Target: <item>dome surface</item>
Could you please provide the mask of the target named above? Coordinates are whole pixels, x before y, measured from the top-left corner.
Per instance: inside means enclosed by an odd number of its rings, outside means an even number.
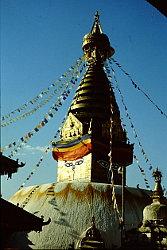
[[[72,244],[74,245],[74,249],[79,248],[82,240],[86,235],[87,230],[90,229],[92,217],[94,217],[96,227],[99,231],[104,242],[106,249],[112,249],[113,246],[120,246],[120,239],[121,235],[118,218],[113,208],[112,193],[112,188],[111,184],[96,183],[88,182],[61,182],[57,183],[53,183],[36,186],[32,186],[21,189],[11,197],[10,202],[17,204],[38,217],[44,216],[45,221],[51,218],[51,224],[44,226],[42,232],[20,232],[13,234],[8,247],[14,247],[34,249],[67,249]],[[125,223],[127,229],[137,227],[142,220],[142,211],[145,206],[150,203],[150,194],[148,191],[137,188],[125,187]],[[115,192],[118,206],[121,214],[121,186],[115,186]]]
[[[148,221],[154,220],[161,224],[166,225],[167,225],[167,206],[165,204],[161,204],[161,203],[157,201],[158,202],[153,202],[152,204],[145,207],[143,211],[143,224],[146,225]]]

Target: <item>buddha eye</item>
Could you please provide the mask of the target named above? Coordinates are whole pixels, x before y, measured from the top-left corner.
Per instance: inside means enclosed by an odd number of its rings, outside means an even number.
[[[81,165],[83,163],[83,159],[79,159],[81,160],[77,160],[75,163],[75,165]]]
[[[71,162],[66,162],[65,165],[67,167],[72,167],[73,165],[73,163]]]
[[[103,160],[99,160],[97,161],[102,167],[107,168],[109,168],[109,166],[108,162],[107,162]]]

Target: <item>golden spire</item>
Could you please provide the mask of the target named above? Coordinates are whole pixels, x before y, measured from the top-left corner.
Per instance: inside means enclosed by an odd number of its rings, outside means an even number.
[[[77,90],[70,108],[69,112],[71,112],[82,122],[90,123],[93,118],[93,124],[96,120],[96,127],[98,126],[97,122],[100,123],[105,122],[110,119],[111,113],[111,94],[112,96],[112,106],[117,106],[114,110],[118,110],[117,104],[108,79],[104,71],[103,67],[103,63],[114,53],[114,49],[110,45],[108,37],[103,33],[102,28],[100,24],[98,11],[94,17],[94,22],[90,33],[84,36],[83,41],[82,47],[84,51],[86,61],[88,62],[88,68]]]
[[[110,128],[111,124],[110,120],[112,115],[112,139],[113,143],[118,144],[126,144],[126,134],[121,125],[119,108],[117,104],[113,90],[105,72],[103,67],[105,60],[114,54],[114,49],[110,45],[107,35],[103,34],[102,28],[100,24],[99,18],[99,14],[97,11],[94,17],[94,22],[90,33],[84,36],[82,46],[85,54],[85,58],[88,63],[88,68],[81,81],[79,87],[78,87],[71,105],[69,109],[68,114],[74,115],[83,125],[83,134],[90,132],[90,125],[93,133],[96,137],[100,138],[105,137],[105,140],[109,140],[110,136]]]
[[[73,100],[68,112],[68,117],[62,129],[60,144],[69,141],[76,139],[88,134],[90,135],[91,139],[92,152],[90,154],[83,156],[83,165],[75,169],[75,175],[67,169],[66,169],[61,161],[58,164],[58,180],[60,181],[70,179],[76,180],[80,179],[89,181],[104,182],[110,182],[108,175],[108,167],[104,167],[99,163],[102,159],[109,167],[109,159],[108,155],[111,150],[111,135],[112,137],[112,162],[113,166],[127,166],[131,164],[133,160],[133,145],[127,144],[127,140],[126,133],[121,126],[120,113],[111,84],[104,70],[104,61],[114,54],[114,50],[110,45],[107,35],[103,34],[102,28],[100,24],[98,11],[94,18],[94,22],[90,33],[84,36],[82,47],[84,52],[88,67],[77,89]],[[121,184],[122,174],[115,170],[114,175],[114,180],[115,184]],[[111,130],[111,125],[112,127],[112,133]]]
[[[157,201],[161,202],[162,201],[164,197],[163,196],[163,192],[161,184],[162,173],[158,170],[158,167],[155,172],[154,170],[153,173],[154,174],[152,174],[155,179],[155,187],[153,191],[153,197],[152,195],[153,202]]]

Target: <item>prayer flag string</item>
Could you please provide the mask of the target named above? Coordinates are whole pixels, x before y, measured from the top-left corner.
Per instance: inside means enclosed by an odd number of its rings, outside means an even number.
[[[142,90],[133,80],[129,73],[127,73],[117,61],[113,58],[109,59],[108,60],[111,65],[112,64],[112,60],[120,69],[130,80],[135,88],[136,89],[142,92],[149,101],[156,107],[159,112],[167,118],[167,114],[160,108],[159,107],[145,92],[145,91]]]
[[[46,114],[42,120],[35,128],[25,135],[20,138],[16,141],[0,149],[3,153],[6,150],[11,148],[12,147],[17,145],[19,141],[20,142],[21,142],[19,146],[11,152],[8,156],[9,158],[18,152],[18,150],[25,146],[28,141],[33,135],[40,131],[40,129],[44,127],[49,121],[51,119],[52,119],[59,109],[58,108],[62,106],[63,103],[67,98],[71,92],[70,90],[75,86],[80,75],[85,67],[85,65],[84,63],[80,71],[75,73],[77,73],[77,76],[70,81],[70,85],[69,89],[62,93],[61,94],[61,95],[55,103]]]
[[[146,175],[144,169],[139,165],[139,161],[136,155],[134,154],[133,153],[133,158],[134,158],[141,173],[144,179],[145,185],[147,189],[151,189],[147,179],[146,180]]]
[[[123,219],[119,210],[119,208],[117,202],[115,190],[114,177],[114,172],[112,166],[111,169],[111,179],[112,193],[112,198],[114,210],[118,218],[120,226],[122,225],[123,221]]]
[[[152,166],[149,162],[148,156],[146,154],[141,143],[137,134],[133,123],[128,111],[126,104],[125,104],[123,96],[121,91],[117,80],[115,74],[115,72],[111,65],[110,65],[113,75],[115,82],[116,82],[116,86],[121,97],[121,100],[126,113],[127,118],[129,119],[130,125],[132,129],[135,139],[137,139],[139,147],[140,147],[142,154],[146,163],[149,164],[149,170],[152,170],[153,168]],[[144,170],[139,166],[138,161],[137,162],[138,166],[143,176],[145,176]],[[148,181],[145,177],[144,179],[145,183],[147,188],[150,188],[149,184],[148,186]],[[136,156],[134,155],[135,160],[138,160]]]
[[[79,68],[83,61],[84,60],[79,60],[75,66],[76,67],[72,67],[73,69],[73,70],[70,75],[66,78],[64,82],[62,82],[60,86],[55,90],[45,99],[32,109],[23,114],[16,117],[8,121],[1,124],[1,127],[4,127],[11,124],[16,121],[24,119],[29,116],[33,114],[42,107],[48,102],[50,101],[50,99],[54,97],[57,93],[60,90],[65,86],[66,89],[69,84],[70,80],[70,79],[74,78],[74,76],[79,74],[78,72]],[[64,74],[64,78],[66,75],[67,74]],[[60,81],[59,79],[58,81]]]
[[[48,94],[49,90],[54,87],[57,86],[58,83],[64,78],[72,71],[74,71],[74,70],[78,64],[79,63],[84,61],[84,56],[82,55],[68,70],[59,77],[59,79],[52,84],[45,90],[43,91],[37,96],[23,105],[13,111],[12,111],[8,114],[1,117],[2,122],[3,121],[9,118],[9,117],[17,112],[19,112],[19,113],[25,109],[26,109],[29,104],[33,104],[37,102],[38,102],[39,99],[44,97],[44,95]]]
[[[19,207],[24,208],[26,206],[30,199],[32,195],[39,187],[39,185],[38,185],[34,187],[32,191],[31,191],[23,202]]]
[[[50,144],[44,152],[44,153],[41,157],[37,164],[36,165],[30,173],[22,184],[19,188],[18,190],[19,190],[24,187],[24,186],[27,182],[32,176],[33,174],[34,176],[34,172],[39,169],[39,167],[42,162],[44,158],[51,150],[52,146],[52,143],[55,139],[56,141],[56,139],[60,133],[64,123],[66,119],[66,116],[65,116],[54,137],[50,143]]]
[[[113,207],[116,215],[117,215],[119,222],[120,226],[122,225],[123,219],[120,213],[119,208],[117,202],[115,190],[114,179],[114,172],[112,164],[112,129],[113,125],[112,127],[113,120],[112,118],[113,114],[113,110],[111,106],[110,126],[110,151],[108,155],[109,157],[109,173],[111,173],[111,179],[112,195]],[[110,84],[110,94],[111,92],[112,87]],[[110,96],[110,102],[112,98],[112,97],[111,93]],[[107,68],[106,70],[108,70]]]

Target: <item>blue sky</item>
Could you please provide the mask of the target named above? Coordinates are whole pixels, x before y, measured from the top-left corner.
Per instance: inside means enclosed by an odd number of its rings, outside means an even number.
[[[103,1],[87,0],[83,2],[72,0],[1,0],[1,114],[5,115],[31,100],[53,83],[82,55],[82,40],[84,35],[90,32],[94,19],[94,14],[98,10],[100,14],[100,20],[104,33],[108,35],[112,46],[115,50],[114,59],[128,72],[135,83],[167,114],[167,101],[166,97],[167,89],[167,72],[166,68],[167,62],[166,46],[167,42],[167,19],[151,5],[144,0],[107,0]],[[129,79],[117,67],[113,65],[125,102],[139,138],[148,158],[154,169],[158,167],[163,173],[163,185],[167,190],[167,158],[167,120],[140,91],[134,88]],[[2,196],[7,199],[14,194],[36,165],[58,129],[72,100],[75,89],[47,125],[34,135],[25,148],[20,149],[13,159],[19,159],[19,162],[26,162],[26,166],[13,175],[12,180],[7,180],[6,176],[2,177]],[[41,120],[55,100],[52,100],[31,116],[5,127],[1,128],[1,147],[6,146],[20,138],[33,129]],[[25,186],[47,183],[56,182],[57,164],[52,158],[51,151],[44,158],[38,169],[27,182]],[[151,188],[154,187],[152,172],[148,170],[148,164],[146,164],[134,137],[117,89],[115,87],[115,93],[120,109],[131,143],[135,143],[135,153],[138,157],[141,166],[145,172]],[[145,188],[143,178],[135,162],[127,169],[127,186],[135,186],[139,183],[141,187]],[[8,155],[11,150],[6,150],[3,154]]]

